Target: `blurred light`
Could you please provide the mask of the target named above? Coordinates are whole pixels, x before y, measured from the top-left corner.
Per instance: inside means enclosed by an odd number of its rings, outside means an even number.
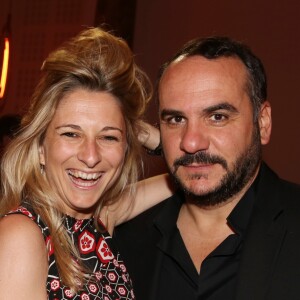
[[[9,38],[5,36],[4,41],[3,59],[1,76],[0,85],[0,98],[1,100],[4,96],[6,85],[8,72],[9,54]]]

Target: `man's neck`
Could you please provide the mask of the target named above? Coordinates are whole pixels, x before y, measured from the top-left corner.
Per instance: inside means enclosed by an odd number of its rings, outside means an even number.
[[[227,218],[231,212],[239,202],[244,195],[252,185],[259,171],[258,167],[254,175],[243,188],[243,189],[233,196],[225,201],[219,204],[210,206],[210,205],[203,206],[195,204],[195,201],[191,200],[190,202],[187,196],[185,198],[185,202],[182,206],[179,215],[178,220],[183,219],[188,219],[189,224],[194,223],[196,228],[199,228],[200,232],[202,228],[210,227],[210,225],[215,228],[216,225],[227,225]]]
[[[200,206],[191,201],[187,198],[185,203],[181,207],[177,221],[177,226],[180,232],[182,238],[197,271],[200,272],[201,265],[204,259],[221,243],[230,235],[234,233],[233,229],[228,225],[227,220],[228,217],[232,211],[250,187],[255,179],[258,172],[256,172],[254,177],[246,185],[241,191],[226,201],[225,201],[218,205],[210,206]]]

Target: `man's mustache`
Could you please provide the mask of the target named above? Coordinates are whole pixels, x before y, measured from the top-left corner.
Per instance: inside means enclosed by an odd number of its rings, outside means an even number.
[[[179,158],[175,160],[173,164],[174,168],[174,173],[176,173],[179,166],[186,166],[194,163],[215,164],[220,164],[226,171],[228,167],[226,160],[221,157],[217,155],[213,155],[203,151],[200,151],[194,154],[186,154]]]

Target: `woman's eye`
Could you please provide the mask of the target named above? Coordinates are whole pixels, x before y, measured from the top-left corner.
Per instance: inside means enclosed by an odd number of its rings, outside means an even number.
[[[104,136],[103,139],[107,141],[119,141],[119,138],[115,136],[107,135],[109,136]]]
[[[73,137],[78,137],[78,134],[74,132],[65,132],[61,134],[62,136]]]

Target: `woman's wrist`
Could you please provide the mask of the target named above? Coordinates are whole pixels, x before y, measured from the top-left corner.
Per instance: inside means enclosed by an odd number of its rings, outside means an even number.
[[[141,129],[138,138],[142,145],[146,150],[147,154],[152,155],[161,155],[162,153],[162,149],[160,139],[160,133],[158,124],[156,125],[150,125],[150,124],[143,121],[141,121],[140,123]]]
[[[160,142],[157,147],[154,149],[150,149],[144,146],[144,147],[146,150],[147,154],[155,156],[159,156],[162,155],[162,147]]]

